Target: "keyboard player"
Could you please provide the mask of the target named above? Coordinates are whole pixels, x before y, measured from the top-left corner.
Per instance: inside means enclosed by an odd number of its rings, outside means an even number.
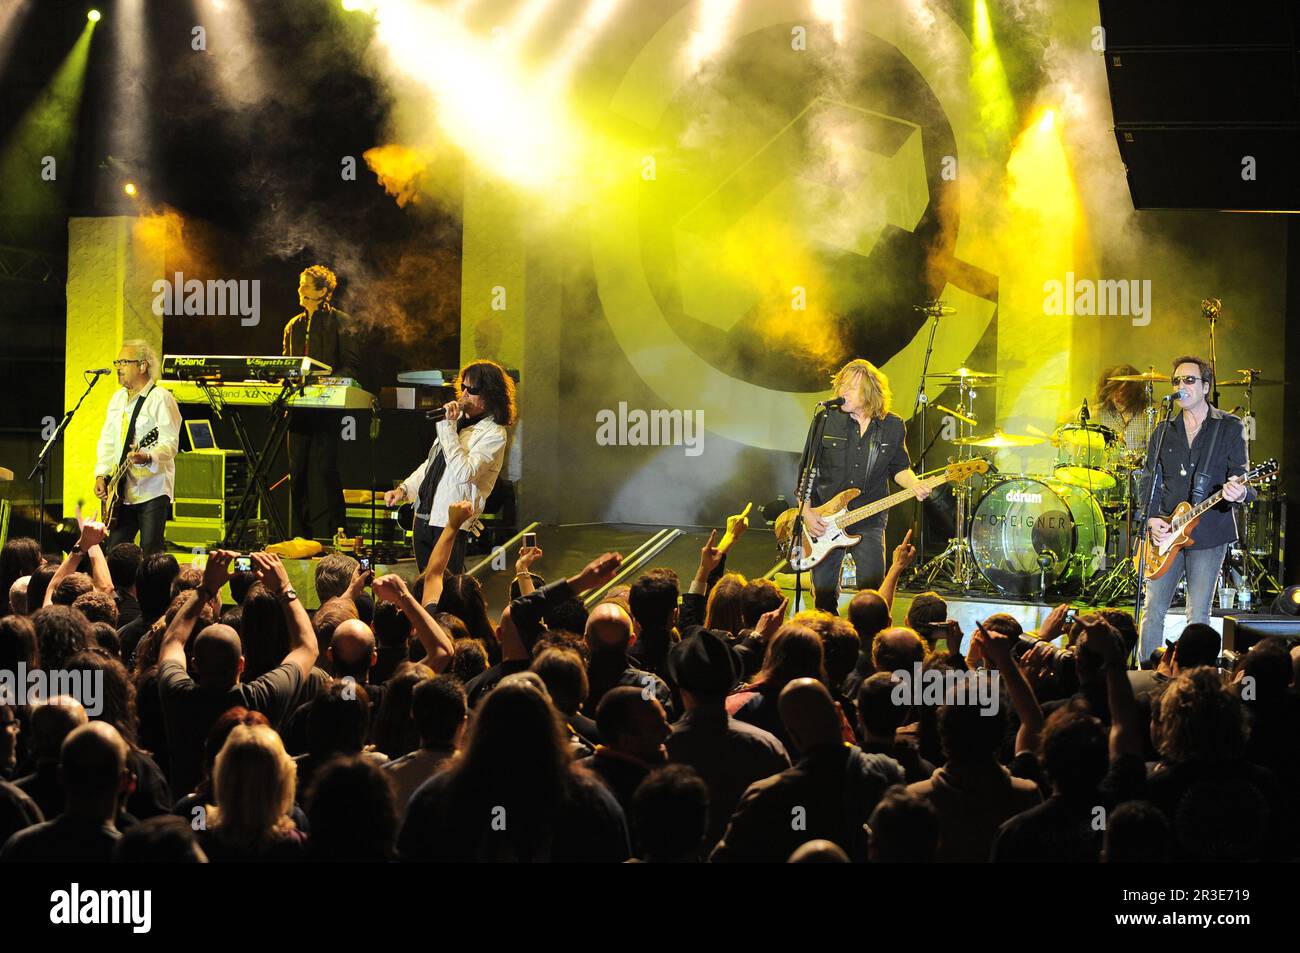
[[[299,536],[324,540],[332,538],[337,528],[345,526],[345,509],[339,457],[343,414],[319,409],[291,410],[289,429],[290,476],[292,533]],[[331,269],[319,264],[306,268],[301,274],[297,293],[303,310],[289,320],[284,329],[282,353],[289,356],[307,356],[330,366],[334,377],[359,378],[359,353],[351,327],[351,316],[333,307],[331,301],[338,279]]]

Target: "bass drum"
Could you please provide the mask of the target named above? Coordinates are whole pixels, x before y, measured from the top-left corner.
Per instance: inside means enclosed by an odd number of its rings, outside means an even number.
[[[974,561],[987,581],[1002,594],[1017,598],[1065,600],[1075,598],[1105,558],[1107,531],[1102,511],[1095,497],[1083,488],[1044,477],[1015,477],[993,484],[978,501],[971,520],[969,542]]]

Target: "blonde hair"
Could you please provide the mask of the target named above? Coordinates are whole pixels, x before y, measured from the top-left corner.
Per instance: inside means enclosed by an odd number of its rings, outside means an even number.
[[[295,826],[289,814],[293,806],[296,790],[296,764],[286,751],[278,733],[267,725],[237,725],[230,733],[215,761],[212,790],[216,804],[211,813],[211,826],[228,841],[239,846],[255,848],[272,840]]]
[[[892,404],[892,393],[887,378],[875,365],[864,359],[855,359],[845,364],[832,378],[831,383],[836,394],[846,384],[856,382],[859,398],[868,417],[875,419],[883,419],[890,411]]]
[[[157,352],[149,343],[141,339],[124,340],[122,346],[134,349],[136,353],[136,360],[148,363],[149,380],[155,383],[160,379],[161,367]]]

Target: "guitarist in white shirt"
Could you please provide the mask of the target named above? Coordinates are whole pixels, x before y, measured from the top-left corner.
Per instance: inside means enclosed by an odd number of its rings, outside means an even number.
[[[155,350],[141,339],[124,341],[117,360],[113,362],[119,386],[110,399],[97,450],[95,496],[105,500],[108,478],[122,461],[128,465],[105,551],[119,543],[133,541],[138,533],[143,554],[164,550],[164,525],[169,517],[175,482],[174,458],[178,448],[181,416],[176,400],[167,390],[156,386],[161,366]],[[131,446],[156,428],[157,440],[147,449],[135,449]]]
[[[892,396],[887,376],[865,359],[853,359],[831,378],[836,396],[845,399],[840,408],[829,408],[818,457],[818,476],[812,488],[810,503],[802,512],[808,533],[820,537],[827,529],[825,521],[812,509],[852,486],[862,491],[854,505],[869,503],[888,495],[888,479],[892,478],[901,488],[912,489],[918,499],[923,500],[932,492],[913,472],[905,444],[906,428],[902,418],[890,412]],[[850,549],[836,548],[811,570],[817,608],[837,614],[840,572],[845,552],[853,553],[859,590],[878,587],[886,574],[885,531],[888,514],[883,512],[859,524],[853,532],[862,536],[860,542]],[[813,433],[810,428],[803,457],[806,461]]]
[[[1248,468],[1247,449],[1241,420],[1212,406],[1207,399],[1214,385],[1210,365],[1196,356],[1176,358],[1171,381],[1180,413],[1169,424],[1159,423],[1149,440],[1148,467],[1144,473],[1139,501],[1144,506],[1150,497],[1152,471],[1157,482],[1153,512],[1147,515],[1150,534],[1155,544],[1162,544],[1172,529],[1166,518],[1181,501],[1200,502],[1222,485],[1224,500],[1234,505],[1256,494],[1240,478]],[[1238,537],[1233,505],[1207,510],[1191,533],[1193,543],[1176,554],[1171,568],[1160,577],[1146,581],[1146,600],[1140,626],[1139,661],[1145,660],[1163,643],[1164,619],[1180,578],[1187,575],[1187,623],[1208,623],[1217,580],[1229,544]],[[1162,430],[1167,428],[1160,459],[1153,460]],[[1204,485],[1196,492],[1197,476]]]

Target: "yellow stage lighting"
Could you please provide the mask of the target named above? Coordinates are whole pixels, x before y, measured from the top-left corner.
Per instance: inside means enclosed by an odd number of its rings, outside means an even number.
[[[87,18],[90,22],[95,23],[100,22],[102,15],[100,11],[92,8],[87,14]]]
[[[137,187],[131,181],[124,184],[123,190],[126,195],[134,198],[138,193]]]

